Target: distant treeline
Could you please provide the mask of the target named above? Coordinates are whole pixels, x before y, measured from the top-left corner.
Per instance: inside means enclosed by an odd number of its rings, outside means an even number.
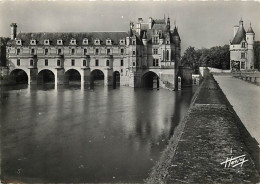
[[[193,47],[188,47],[184,53],[184,54],[181,60],[182,61],[182,65],[191,67],[196,73],[198,72],[198,68],[201,66],[206,67],[204,66],[211,67],[212,67],[220,69],[230,69],[230,56],[229,45],[225,45],[223,46],[219,46],[213,47],[209,49],[204,48],[200,49],[196,49]],[[260,71],[260,41],[256,42],[255,42],[254,46],[255,56],[255,69],[259,69]]]
[[[194,69],[194,72],[198,73],[198,68],[201,66],[206,67],[204,66],[211,67],[222,69],[230,69],[230,56],[229,45],[225,45],[223,46],[219,46],[213,47],[209,49],[204,48],[200,49],[196,49],[193,47],[188,47],[184,53],[184,54],[181,60],[182,65],[187,66],[188,66]]]

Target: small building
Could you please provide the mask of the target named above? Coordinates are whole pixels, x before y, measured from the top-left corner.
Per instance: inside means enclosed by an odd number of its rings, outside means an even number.
[[[236,71],[254,69],[255,58],[254,55],[254,50],[255,34],[252,28],[251,24],[247,31],[246,32],[243,25],[243,21],[242,18],[239,22],[239,26],[234,26],[234,36],[231,42],[230,43],[230,67],[231,71]]]

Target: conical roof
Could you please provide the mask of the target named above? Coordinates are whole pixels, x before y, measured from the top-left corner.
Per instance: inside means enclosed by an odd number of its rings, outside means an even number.
[[[240,44],[243,39],[246,40],[246,32],[243,26],[244,25],[240,23],[239,27],[235,36],[231,43],[232,44]]]
[[[251,24],[250,22],[250,26],[247,32],[248,33],[253,33],[254,35],[254,32],[252,28]]]

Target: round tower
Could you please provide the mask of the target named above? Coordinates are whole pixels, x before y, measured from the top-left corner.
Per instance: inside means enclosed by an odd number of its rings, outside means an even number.
[[[10,24],[11,36],[10,34],[11,40],[12,40],[16,39],[17,33],[17,24],[16,23],[12,23]]]
[[[252,28],[251,24],[250,22],[250,26],[247,32],[246,31],[246,36],[247,46],[248,44],[247,49],[248,49],[247,54],[247,64],[246,69],[254,69],[254,59],[255,61],[254,54],[254,47],[253,49],[255,38],[255,34]]]

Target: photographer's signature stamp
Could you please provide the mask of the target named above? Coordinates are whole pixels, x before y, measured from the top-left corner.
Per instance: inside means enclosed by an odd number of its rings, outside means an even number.
[[[230,156],[232,157],[227,157],[225,161],[219,164],[224,165],[224,168],[229,168],[238,166],[242,167],[244,163],[248,161],[247,159],[246,161],[246,155],[244,154],[245,155],[235,156],[237,157]],[[231,155],[232,153],[232,148],[231,150]]]

